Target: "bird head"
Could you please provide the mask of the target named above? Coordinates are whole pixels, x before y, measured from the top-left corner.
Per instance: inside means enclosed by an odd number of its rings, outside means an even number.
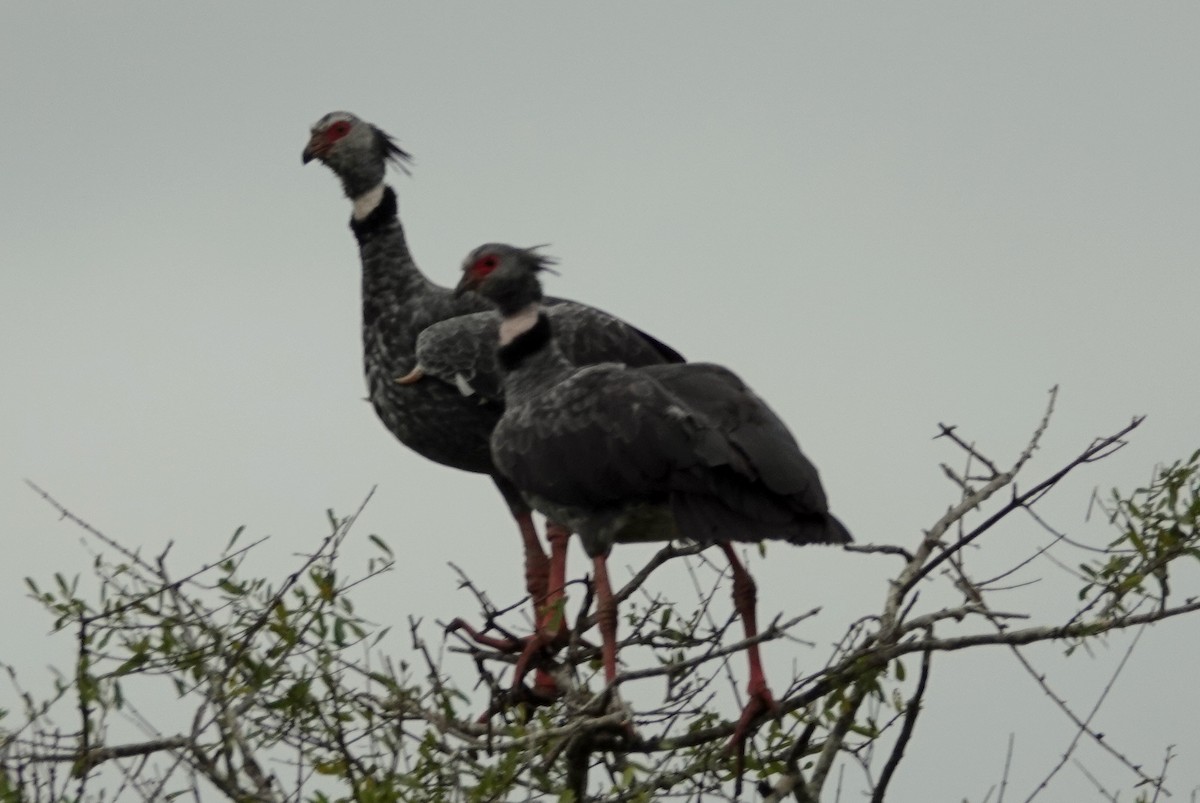
[[[491,243],[475,248],[463,262],[463,275],[455,290],[456,296],[474,290],[497,305],[502,313],[506,315],[518,312],[543,298],[539,273],[545,271],[554,272],[551,267],[556,260],[536,252],[543,245],[524,248],[503,244]]]
[[[406,163],[411,162],[411,156],[397,145],[391,137],[380,129],[348,112],[331,112],[316,122],[311,130],[311,137],[303,152],[302,158],[305,165],[316,158],[328,166],[341,180],[347,197],[353,199],[373,189],[383,182],[386,166],[389,161],[407,173]]]

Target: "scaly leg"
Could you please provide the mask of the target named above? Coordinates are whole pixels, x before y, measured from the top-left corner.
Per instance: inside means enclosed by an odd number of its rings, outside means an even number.
[[[513,681],[514,688],[520,684],[532,663],[546,648],[565,646],[568,634],[565,624],[565,580],[567,549],[570,532],[563,526],[548,520],[546,537],[551,546],[544,596],[535,599],[541,604],[535,606],[538,617],[535,633],[526,639],[522,652],[514,668]],[[557,696],[558,690],[552,677],[539,668],[535,677],[534,691],[544,696]]]
[[[616,635],[617,621],[617,608],[608,575],[605,555],[599,555],[593,558],[595,591],[597,600],[596,617],[602,640],[602,655],[606,682],[610,684],[615,680],[617,673],[616,655],[617,651]]]
[[[778,712],[778,707],[765,680],[758,643],[747,647],[750,670],[750,677],[747,690],[749,698],[742,712],[727,749],[736,754],[739,775],[746,738],[752,733],[751,726],[760,715]],[[742,619],[746,638],[752,638],[758,635],[756,616],[756,586],[754,580],[738,558],[732,546],[721,542],[720,547],[729,560],[733,577],[733,601],[737,612]]]
[[[549,619],[546,609],[553,565],[542,548],[530,511],[513,512],[523,543],[526,587],[534,607],[535,621],[539,623],[538,630],[532,636],[523,639],[499,638],[481,633],[461,618],[456,618],[447,627],[447,631],[462,630],[475,642],[503,652],[521,652],[514,674],[513,687],[518,687],[528,672],[530,661],[550,642],[541,636],[541,624]],[[558,696],[559,690],[554,678],[539,667],[535,673],[534,695],[550,700]],[[562,556],[563,570],[565,573],[565,537],[567,533],[563,531]],[[564,581],[560,579],[558,587],[560,594]]]
[[[606,555],[600,555],[593,558],[594,570],[594,584],[597,604],[596,609],[597,624],[602,637],[602,657],[606,684],[610,686],[615,681],[617,674],[617,604],[612,591],[607,569]],[[608,704],[610,710],[622,711],[626,718],[621,730],[628,739],[635,740],[637,736],[631,712],[622,700],[618,691],[614,689]]]
[[[564,608],[566,600],[565,593],[567,552],[570,533],[563,525],[547,520],[546,538],[552,548],[549,559],[548,580],[543,608],[543,615],[539,623],[539,630],[545,631],[551,643],[563,642],[567,633]]]

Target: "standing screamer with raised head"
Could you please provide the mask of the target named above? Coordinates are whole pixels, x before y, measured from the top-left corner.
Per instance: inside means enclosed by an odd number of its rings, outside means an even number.
[[[748,639],[757,635],[755,583],[735,553],[732,543],[780,540],[795,544],[845,544],[853,540],[845,527],[830,513],[817,471],[777,415],[734,374],[721,366],[701,363],[634,367],[611,363],[578,368],[562,351],[554,334],[552,319],[543,312],[539,273],[550,261],[532,250],[490,243],[475,250],[466,259],[458,291],[474,290],[497,305],[501,315],[498,358],[504,370],[505,411],[492,435],[491,446],[495,465],[539,511],[577,532],[592,561],[605,676],[610,684],[617,675],[616,606],[608,575],[607,558],[614,543],[683,538],[720,547],[729,561],[733,577],[733,600]],[[749,697],[730,742],[739,755],[756,719],[777,708],[763,673],[758,644],[749,645]]]
[[[553,551],[548,560],[537,536],[528,503],[494,465],[489,447],[490,435],[504,408],[493,361],[497,322],[492,305],[477,296],[458,294],[429,280],[415,264],[399,219],[396,192],[384,182],[388,162],[404,169],[410,158],[384,131],[348,112],[332,112],[317,120],[303,154],[304,164],[318,159],[334,172],[354,207],[350,224],[359,246],[362,270],[362,328],[364,365],[370,401],[382,422],[400,442],[436,463],[490,476],[503,496],[520,531],[525,555],[526,586],[537,609],[538,632],[521,643],[486,636],[455,620],[479,640],[497,648],[522,651],[513,683],[520,690],[522,677],[544,650],[560,643],[565,632],[558,615],[564,588],[567,529],[548,521],[547,532]],[[551,299],[548,306],[571,336],[564,344],[570,357],[580,365],[613,360],[636,366],[683,361],[677,352],[647,334],[600,310],[565,300]],[[445,381],[417,372],[416,347],[418,336],[433,324],[463,317],[463,329],[442,327],[444,356],[455,374]],[[490,371],[493,391],[469,394],[458,375],[485,378]],[[553,680],[540,670],[534,686],[539,698],[553,697],[557,691]]]

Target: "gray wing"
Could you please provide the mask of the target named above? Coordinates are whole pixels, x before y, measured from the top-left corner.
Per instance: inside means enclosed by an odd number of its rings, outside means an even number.
[[[555,338],[567,359],[580,367],[605,362],[617,362],[633,367],[670,363],[684,363],[684,358],[676,351],[650,335],[615,316],[594,307],[564,299],[551,298],[545,301],[543,310],[550,319]]]
[[[417,361],[426,375],[456,386],[466,395],[477,395],[482,399],[499,402],[503,397],[503,378],[495,358],[498,341],[499,316],[492,311],[460,316],[433,324],[422,331],[417,340]],[[555,338],[567,359],[577,365],[583,366],[606,362],[616,362],[635,367],[672,362],[683,362],[682,356],[656,339],[616,317],[593,307],[561,299],[547,299],[543,310],[550,320]]]
[[[453,318],[433,324],[423,330],[417,338],[416,355],[418,365],[427,376],[457,387],[465,395],[476,395],[483,401],[502,402],[502,375],[496,360],[498,314],[492,310]]]
[[[670,476],[677,467],[695,461],[693,445],[685,427],[676,426],[667,410],[670,401],[657,382],[635,370],[609,363],[576,370],[568,379],[547,389],[532,402],[508,409],[494,433],[492,447],[497,466],[524,491],[566,506],[595,509],[641,501],[665,501],[670,491]]]
[[[690,410],[706,422],[705,433],[722,446],[709,454],[710,465],[726,465],[749,480],[760,482],[776,494],[801,497],[807,507],[820,510],[826,509],[826,501],[815,467],[800,450],[791,432],[774,411],[735,374],[722,366],[706,363],[695,363],[684,366],[652,366],[642,369]]]
[[[609,364],[580,370],[520,409],[511,409],[497,428],[492,450],[498,466],[523,490],[562,505],[594,510],[644,503],[669,503],[681,534],[698,541],[782,539],[795,543],[843,543],[851,540],[848,531],[830,515],[816,469],[800,451],[789,431],[772,411],[730,371],[715,365],[693,364],[629,369]]]
[[[817,469],[801,451],[790,431],[769,406],[732,372],[716,364],[650,366],[640,370],[657,381],[691,416],[698,464],[683,467],[672,476],[672,503],[681,531],[700,541],[724,539],[755,541],[770,537],[798,543],[847,543],[852,539],[843,525],[830,515]]]

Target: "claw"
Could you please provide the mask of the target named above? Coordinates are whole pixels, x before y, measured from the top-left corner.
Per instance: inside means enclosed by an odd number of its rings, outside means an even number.
[[[562,695],[557,683],[545,670],[546,664],[552,663],[553,655],[568,644],[570,635],[568,629],[562,625],[560,616],[557,627],[540,627],[531,635],[524,639],[524,646],[514,668],[513,679],[513,689],[517,688],[531,668],[536,669],[534,684],[534,692],[556,699]]]
[[[565,573],[569,532],[560,525],[548,521],[546,537],[551,546],[551,557],[547,557],[536,532],[530,511],[518,508],[513,514],[521,534],[525,555],[525,572],[526,588],[534,605],[535,631],[528,637],[493,636],[477,630],[459,617],[446,626],[447,632],[462,630],[476,643],[504,653],[519,653],[509,692],[486,710],[479,721],[485,722],[497,713],[506,701],[544,705],[562,696],[563,690],[547,669],[554,666],[553,655],[569,643],[570,633],[565,623]],[[410,374],[395,380],[405,385],[416,381],[424,374],[418,365]],[[525,687],[524,678],[532,670],[536,671],[532,688]]]
[[[447,634],[460,630],[465,631],[468,637],[475,642],[503,653],[513,653],[522,648],[522,642],[515,638],[489,636],[479,631],[461,618],[455,618],[444,628]]]
[[[394,381],[399,384],[404,385],[413,384],[421,380],[424,376],[424,370],[418,365],[409,373],[401,377],[397,377]]]
[[[472,641],[503,653],[520,653],[515,668],[509,695],[510,701],[545,705],[561,697],[562,692],[554,678],[545,668],[552,654],[567,643],[569,634],[565,627],[559,627],[556,632],[548,632],[540,629],[533,634],[524,638],[491,636],[478,630],[461,618],[456,618],[446,626],[445,633],[463,631]],[[530,670],[536,670],[532,688],[526,688],[523,680]],[[486,721],[497,712],[492,707],[481,718],[481,722]]]
[[[549,686],[542,686],[536,683],[531,687],[522,683],[510,689],[492,703],[476,720],[477,724],[484,725],[494,716],[502,711],[515,705],[525,705],[534,708],[550,705],[561,696],[561,692],[551,676],[539,671],[539,678],[544,674],[549,680]]]
[[[740,780],[743,769],[746,740],[755,733],[753,726],[756,720],[767,714],[777,718],[782,715],[782,711],[765,683],[759,684],[752,683],[748,690],[749,698],[735,727],[734,732],[725,748],[726,755],[735,757],[735,776]]]

